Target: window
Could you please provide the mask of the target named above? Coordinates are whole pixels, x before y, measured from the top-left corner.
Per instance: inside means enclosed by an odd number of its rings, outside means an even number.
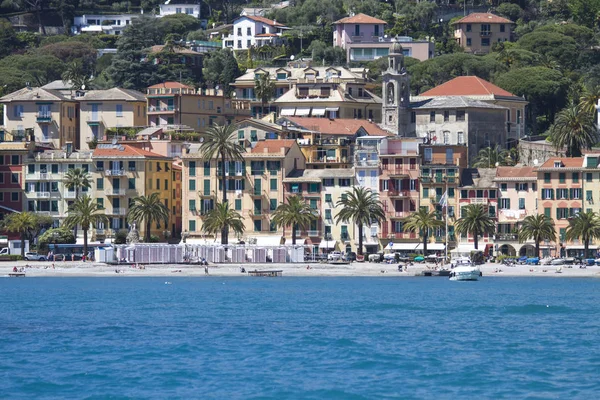
[[[315,198],[309,200],[309,204],[311,209],[316,210],[317,208],[317,199],[313,199]]]
[[[239,27],[237,29],[237,36],[242,36],[242,29],[243,28]]]
[[[136,171],[136,162],[134,161],[129,161],[128,164],[128,170],[131,171]]]
[[[455,188],[450,187],[449,189],[448,187],[448,197],[450,198],[454,198],[455,196]]]
[[[104,184],[103,186],[104,181],[103,178],[97,178],[96,181],[96,186],[97,190],[103,190],[104,188]]]
[[[103,209],[104,207],[104,199],[102,198],[98,198],[96,199],[97,205],[98,207]]]
[[[463,110],[457,110],[456,113],[456,121],[465,121],[465,111]],[[463,142],[464,144],[464,141]]]
[[[504,24],[500,24],[500,32],[503,33],[505,32],[505,26]]]
[[[196,176],[196,172],[195,170],[196,166],[196,162],[194,161],[190,161],[189,164],[189,177]]]
[[[374,36],[379,36],[379,31],[380,33],[379,28],[380,28],[379,25],[375,25],[374,28]]]
[[[505,183],[501,183],[500,188],[501,191],[507,191],[507,186],[509,186]]]
[[[432,148],[429,147],[424,149],[424,162],[427,163],[431,163],[432,161]]]
[[[527,191],[528,189],[528,184],[526,183],[518,183],[517,186],[517,190],[520,191]]]
[[[241,211],[242,207],[242,200],[240,199],[235,199],[235,210],[237,211]]]
[[[500,209],[510,209],[510,199],[508,198],[501,198],[500,201],[499,205]]]
[[[588,202],[592,202],[593,200],[593,191],[586,191],[586,199]]]
[[[448,131],[444,131],[443,134],[443,143],[446,144],[450,144],[450,132]],[[448,152],[448,150],[452,151],[452,149],[447,149]]]
[[[270,179],[270,190],[273,191],[277,191],[277,179]]]
[[[277,199],[270,199],[270,211],[275,211],[277,208]]]
[[[243,41],[239,40],[237,42],[237,48],[242,48],[242,42]],[[241,32],[241,28],[239,28],[240,30]]]
[[[525,208],[525,198],[519,198],[519,208],[520,210],[524,210]]]
[[[247,47],[250,48],[252,46],[251,41],[249,38],[247,41]]]
[[[11,201],[14,202],[18,202],[19,200],[19,193],[17,192],[12,192],[11,195]]]
[[[196,181],[192,179],[193,180],[189,180],[189,190],[191,191],[196,190]]]
[[[320,191],[320,184],[318,183],[309,183],[308,193],[316,193]]]
[[[18,184],[19,182],[19,174],[13,173],[11,175],[11,183]]]
[[[565,183],[566,179],[566,174],[564,173],[559,173],[559,183]]]
[[[496,207],[492,205],[488,206],[488,215],[493,218],[497,217],[496,216]]]
[[[568,199],[569,193],[568,189],[556,189],[556,198],[559,199]]]
[[[247,36],[251,36],[252,34],[252,32],[251,27],[247,27]]]
[[[586,182],[592,182],[593,180],[593,174],[591,173],[586,173]]]
[[[334,178],[325,178],[327,179],[323,179],[323,186],[326,187],[333,187],[334,185]]]
[[[132,190],[136,188],[135,179],[136,178],[128,178],[128,189],[132,189]]]
[[[465,189],[461,190],[461,198],[463,199],[468,198],[468,190],[463,190]]]
[[[123,106],[121,104],[117,104],[116,107],[116,117],[123,117]]]
[[[260,219],[256,219],[255,221],[254,219],[254,230],[255,232],[259,232],[262,231],[262,221]]]
[[[156,189],[159,190],[160,190],[160,179],[156,179]]]
[[[203,167],[203,172],[204,176],[210,176],[210,161],[205,161]]]
[[[472,44],[472,40],[471,38],[467,38],[466,41],[467,48],[468,46],[469,48]]]
[[[542,189],[542,200],[550,199],[554,199],[554,190],[552,189]]]
[[[544,215],[549,218],[551,217],[551,208],[544,208]]]
[[[354,36],[360,36],[360,25],[358,24],[356,24],[354,28]]]
[[[345,179],[340,178],[339,181],[339,186],[342,187],[349,187],[350,185],[350,179],[348,178],[343,178]]]
[[[429,196],[429,188],[424,187],[423,190],[423,198],[428,198]]]
[[[12,155],[11,158],[11,165],[19,165],[20,163],[20,156],[18,155]]]
[[[481,46],[484,47],[489,47],[490,45],[490,38],[481,38]]]
[[[430,122],[435,122],[435,115],[436,115],[435,111],[431,111],[430,114]]]
[[[549,173],[544,173],[544,183],[551,183],[551,174]]]
[[[196,230],[196,221],[194,220],[190,220],[188,224],[188,228],[189,232],[195,232]]]
[[[189,200],[189,210],[193,212],[196,211],[196,201],[194,200]]]
[[[449,120],[449,111],[444,111],[444,122],[448,122]]]
[[[467,24],[466,27],[466,32],[470,32],[472,31],[472,27],[471,24]]]
[[[574,183],[578,183],[579,181],[579,173],[575,172],[572,175],[572,182]]]
[[[582,195],[581,189],[577,188],[573,188],[575,189],[571,189],[570,198],[574,200],[578,200],[581,199],[581,193]]]

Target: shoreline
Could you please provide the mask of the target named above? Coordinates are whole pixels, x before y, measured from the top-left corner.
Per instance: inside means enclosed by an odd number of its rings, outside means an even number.
[[[169,265],[147,265],[142,269],[137,269],[128,264],[118,265],[112,265],[101,263],[63,262],[35,262],[20,261],[0,263],[0,277],[6,277],[13,272],[13,267],[22,268],[27,277],[178,277],[252,277],[245,273],[240,272],[241,264],[213,264],[208,266],[209,275],[205,275],[205,266],[183,264]],[[410,267],[404,272],[399,272],[397,268],[398,264],[356,263],[345,265],[337,265],[313,263],[285,264],[244,264],[245,271],[264,270],[282,270],[283,277],[414,277],[428,269],[426,264],[417,264]],[[594,266],[581,269],[577,266],[570,268],[563,266],[561,273],[557,273],[558,266],[528,266],[522,265],[510,267],[505,265],[488,263],[480,266],[484,278],[495,277],[563,277],[600,278],[600,266]],[[429,269],[434,269],[432,264]]]

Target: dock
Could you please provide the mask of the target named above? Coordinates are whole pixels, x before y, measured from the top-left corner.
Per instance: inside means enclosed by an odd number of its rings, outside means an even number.
[[[248,271],[248,275],[250,276],[265,277],[281,277],[282,275],[283,270],[256,270],[252,271]]]
[[[7,275],[10,277],[24,277],[26,276],[25,272],[11,272]]]

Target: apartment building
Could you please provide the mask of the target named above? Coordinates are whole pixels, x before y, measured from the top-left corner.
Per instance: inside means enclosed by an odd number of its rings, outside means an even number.
[[[246,50],[253,47],[261,47],[265,45],[269,45],[274,46],[283,44],[285,40],[282,35],[289,28],[275,21],[261,16],[249,15],[243,15],[233,20],[233,30],[231,34],[222,37],[223,48],[229,48],[233,50]]]
[[[140,14],[92,14],[90,15],[76,16],[73,21],[73,25],[71,28],[72,34],[89,33],[93,33],[115,35],[120,35],[127,26],[131,24],[132,20],[140,17]]]
[[[199,4],[177,3],[173,3],[169,0],[162,4],[159,4],[159,13],[158,17],[163,17],[169,15],[183,14],[190,15],[194,17],[199,19],[201,16],[201,5]]]
[[[4,142],[0,142],[0,219],[3,219],[6,214],[23,211],[23,205],[25,182],[23,169],[27,156],[33,149],[32,144],[27,142],[13,142],[8,141]]]
[[[116,144],[99,144],[93,153],[92,176],[94,180],[93,188],[95,197],[99,206],[105,208],[105,213],[110,219],[110,226],[99,225],[95,227],[94,237],[97,241],[105,237],[107,228],[116,231],[129,228],[127,217],[130,205],[133,199],[138,196],[148,196],[155,192],[159,193],[161,200],[170,212],[169,220],[166,225],[163,221],[151,225],[151,234],[157,236],[161,241],[178,234],[176,226],[179,210],[175,209],[173,214],[172,207],[177,201],[177,193],[174,180],[172,159],[167,157],[131,146],[127,144],[118,143]],[[146,227],[144,222],[137,220],[137,228],[142,238],[145,233]]]
[[[61,149],[69,143],[75,146],[79,125],[79,118],[77,114],[77,101],[65,96],[58,91],[32,87],[27,87],[4,96],[0,100],[3,107],[4,115],[3,125],[6,132],[8,132],[15,138],[25,139],[26,133],[31,131],[26,140],[33,140],[37,143],[46,147],[57,149]]]
[[[184,125],[201,132],[216,124],[222,125],[241,121],[250,117],[250,106],[249,101],[229,99],[221,89],[198,89],[176,82],[165,82],[151,86],[147,90],[147,104],[148,126],[155,127],[160,127],[168,125]]]
[[[367,61],[371,61],[378,58],[388,56],[394,40],[383,33],[387,22],[361,13],[341,19],[334,23],[335,26],[333,34],[333,46],[345,49],[347,54],[347,62]],[[433,42],[425,40],[414,40],[410,37],[397,37],[395,39],[401,42],[403,47],[404,55],[423,61],[434,57],[435,53],[435,46]]]
[[[501,42],[510,41],[513,22],[505,18],[489,13],[473,13],[453,23],[454,29],[454,37],[458,44],[467,52],[477,54],[486,54],[491,52],[493,44]]]
[[[90,149],[89,144],[111,139],[107,134],[108,129],[115,129],[118,133],[118,128],[137,127],[146,126],[147,117],[146,112],[146,98],[143,93],[133,90],[118,88],[112,88],[105,90],[94,90],[86,91],[76,98],[79,104],[80,120],[80,125],[79,129],[81,141],[78,147],[85,151]]]
[[[26,211],[39,213],[54,217],[54,227],[59,227],[67,216],[69,207],[76,200],[76,193],[75,188],[68,189],[65,185],[65,174],[72,169],[79,169],[90,173],[92,164],[92,155],[91,151],[71,152],[63,150],[48,150],[41,152],[31,153],[25,160],[25,189],[24,198]],[[83,187],[79,189],[80,195],[92,195],[92,189]]]
[[[496,183],[498,200],[497,218],[496,253],[514,256],[534,256],[535,246],[532,240],[524,243],[519,243],[518,231],[521,222],[528,216],[538,214],[537,170],[531,166],[515,166],[507,167],[501,166],[496,169],[496,177],[492,180]],[[540,245],[543,255],[549,255],[548,250],[556,247],[554,243],[545,243]]]
[[[199,145],[192,145],[189,153],[183,155],[183,191],[182,202],[189,212],[183,212],[183,226],[188,236],[186,243],[198,242],[207,235],[202,230],[202,217],[213,208],[216,201],[222,201],[222,190],[227,190],[229,204],[244,217],[246,232],[236,239],[259,244],[280,244],[283,231],[275,226],[272,220],[272,213],[284,200],[283,180],[296,170],[305,168],[304,156],[295,140],[261,140],[256,145],[243,154],[244,160],[227,162],[224,167],[227,180],[226,188],[222,188],[221,174],[223,166],[219,160],[202,161]]]

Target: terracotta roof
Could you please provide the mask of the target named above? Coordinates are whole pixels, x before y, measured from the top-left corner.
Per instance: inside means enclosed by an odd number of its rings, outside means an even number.
[[[323,118],[301,117],[285,117],[291,122],[308,130],[315,131],[326,134],[343,135],[355,135],[361,127],[371,136],[390,136],[390,133],[384,130],[374,123],[366,120],[352,119],[333,119]]]
[[[173,47],[173,52],[177,54],[186,54],[197,55],[201,55],[203,54],[186,48],[176,47],[174,49]],[[162,51],[165,47],[165,45],[155,45],[150,48],[150,52],[153,53],[158,53]]]
[[[480,96],[491,95],[515,97],[515,95],[487,81],[476,76],[461,76],[453,79],[431,89],[419,95],[420,97],[435,96]]]
[[[244,17],[255,21],[257,22],[261,22],[268,25],[273,26],[284,26],[284,25],[272,20],[268,19],[264,17],[258,16],[243,16],[239,18],[244,18]]]
[[[489,13],[471,13],[465,17],[453,23],[453,24],[466,23],[499,23],[501,24],[512,23],[514,22],[505,18]]]
[[[554,165],[555,162],[560,161],[562,164],[561,168],[581,168],[583,165],[584,157],[567,158],[568,157],[552,157],[545,162],[540,168],[551,168],[549,169],[555,168]]]
[[[534,167],[530,166],[501,166],[496,168],[496,179],[525,178],[533,178],[537,177],[537,173]]]
[[[125,144],[118,144],[114,145],[110,144],[99,144],[97,148],[93,151],[93,158],[104,157],[134,158],[168,158],[161,155]]]
[[[271,33],[265,33],[263,34],[258,34],[254,36],[256,37],[277,37],[278,35]]]
[[[336,24],[347,24],[345,23],[352,24],[387,24],[386,21],[381,20],[370,16],[363,13],[360,13],[350,17],[343,18],[333,23]]]
[[[149,89],[160,88],[165,88],[170,89],[175,88],[179,88],[194,89],[194,88],[184,84],[177,82],[164,82],[162,83],[156,84],[148,87]]]
[[[44,89],[36,87],[26,87],[6,95],[0,98],[0,101],[4,102],[15,101],[74,101],[62,95],[59,91],[55,90]]]
[[[286,155],[289,150],[296,142],[295,140],[291,139],[271,139],[257,142],[256,146],[252,149],[251,153],[256,154],[261,154],[265,153],[265,148],[267,154],[271,154],[275,153],[277,154],[281,154],[281,149],[285,147],[285,151]]]

